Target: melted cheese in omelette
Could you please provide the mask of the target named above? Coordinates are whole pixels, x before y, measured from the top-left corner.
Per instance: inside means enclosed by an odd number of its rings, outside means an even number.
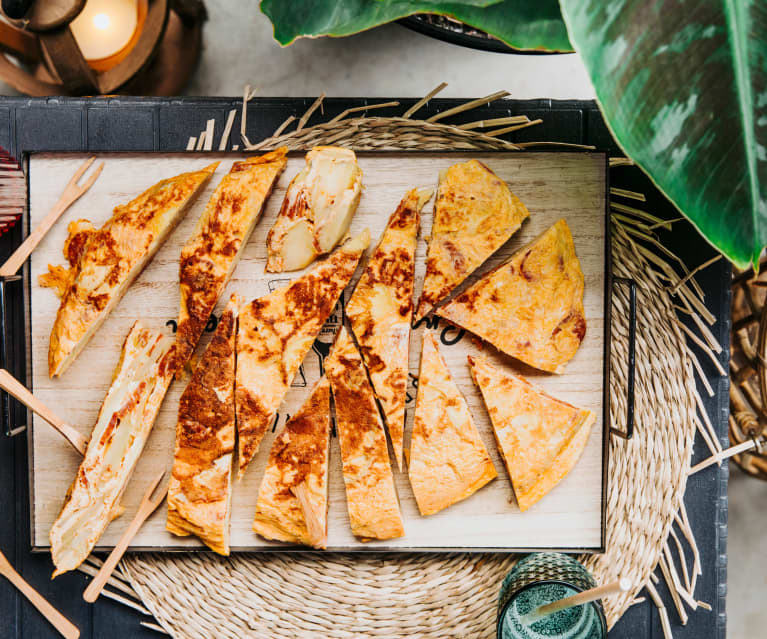
[[[231,476],[235,435],[234,387],[236,319],[239,303],[236,295],[232,295],[213,336],[180,399],[179,404],[173,467],[167,497],[167,530],[179,536],[194,534],[213,550],[222,555],[229,555],[229,528],[231,497]]]
[[[386,437],[372,389],[363,365],[362,359],[347,330],[342,327],[339,331],[333,349],[325,362],[326,374],[332,389],[336,414],[336,424],[340,446],[347,503],[352,533],[363,541],[374,539],[389,539],[404,536],[404,531],[387,446]]]
[[[442,301],[469,275],[484,262],[516,232],[529,214],[527,208],[489,168],[476,159],[450,166],[440,183],[434,209],[433,221],[429,243],[423,289],[416,314],[416,320],[420,320]]]
[[[287,165],[287,148],[283,147],[269,153],[234,162],[229,173],[223,177],[210,199],[191,236],[182,249],[179,271],[181,300],[176,338],[177,342],[178,370],[182,368],[191,358],[204,329],[240,258],[250,236],[279,177]]]
[[[484,359],[468,357],[474,381],[481,390],[490,417],[497,442],[509,474],[520,510],[525,511],[553,489],[572,469],[583,452],[596,417],[592,411],[578,408],[549,396],[523,378],[500,370]]]
[[[259,491],[253,530],[265,538],[325,548],[327,541],[328,477],[330,422],[330,388],[327,380],[324,376],[317,383],[308,398],[296,414],[291,417],[273,443],[265,473]]]
[[[517,252],[506,262],[489,273],[452,301],[437,311],[438,315],[475,334],[505,353],[531,366],[549,372],[562,373],[565,365],[575,354],[584,338],[586,330],[583,302],[584,278],[567,223],[561,219],[527,246]]]
[[[161,404],[173,377],[174,341],[146,329],[137,321],[127,335],[111,385],[103,401],[84,456],[64,503],[61,513],[50,531],[51,553],[56,568],[54,577],[77,567],[88,556],[110,522],[120,510],[119,500],[127,485],[152,428]]]
[[[194,198],[213,174],[217,166],[217,162],[199,171],[182,174],[159,182],[127,204],[115,207],[112,217],[97,231],[84,220],[69,225],[70,236],[65,246],[65,255],[72,266],[67,274],[59,267],[50,267],[52,275],[40,277],[40,286],[53,286],[62,292],[62,299],[51,333],[48,359],[50,377],[58,377],[65,371],[151,259],[181,218]]]
[[[341,294],[352,278],[363,252],[369,244],[370,233],[366,230],[348,241],[324,261],[286,287],[279,289],[244,306],[240,311],[237,338],[237,356],[235,396],[240,478],[258,449],[262,438],[274,419],[276,412],[300,365]]]
[[[378,246],[369,261],[346,307],[352,330],[359,345],[377,397],[381,404],[398,466],[402,469],[402,461],[410,330],[411,326],[416,244],[421,209],[433,193],[429,189],[413,189],[406,195],[390,218]]]
[[[421,515],[430,515],[468,497],[497,476],[494,466],[476,428],[465,400],[452,378],[431,332],[424,331],[414,423],[409,455],[409,478]]]

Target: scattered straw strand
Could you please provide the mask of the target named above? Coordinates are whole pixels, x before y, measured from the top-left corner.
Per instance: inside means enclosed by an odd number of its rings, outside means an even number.
[[[292,122],[296,120],[296,118],[294,115],[290,115],[277,129],[274,134],[275,137],[281,135],[284,131]]]
[[[243,144],[247,147],[252,146],[246,134],[247,128],[247,109],[248,103],[255,93],[251,91],[250,85],[245,85],[243,92],[242,108],[241,113],[240,133]]]
[[[717,452],[722,453],[722,446],[717,435],[712,423],[704,406],[700,395],[695,388],[694,393],[694,398],[702,418],[702,421],[714,443]]]
[[[652,582],[648,581],[646,585],[646,588],[658,611],[663,632],[665,639],[673,639],[673,636],[667,610],[655,587]]]
[[[220,140],[218,148],[219,151],[225,151],[227,148],[229,142],[231,131],[236,113],[236,109],[229,110],[229,113],[226,122],[225,127]]]
[[[467,102],[458,106],[436,114],[427,119],[426,122],[429,122],[433,123],[461,112],[472,109],[479,106],[490,103],[496,100],[501,99],[509,95],[509,91],[498,91],[487,96]]]
[[[671,230],[671,225],[669,221],[657,217],[641,209],[610,200],[610,208],[621,213],[632,215],[639,218],[662,226],[668,230]]]
[[[728,448],[717,454],[713,455],[707,459],[702,461],[691,468],[689,472],[690,475],[694,474],[714,464],[718,464],[731,457],[748,451],[753,449],[757,446],[754,440],[748,440]]]
[[[143,621],[139,623],[141,626],[146,628],[157,632],[163,634],[168,635],[167,631],[159,625],[152,623]]]
[[[567,148],[591,151],[596,150],[596,147],[592,145],[547,141],[530,141],[532,142],[516,143],[516,146],[522,149],[533,147],[541,147],[545,146]]]
[[[389,107],[399,106],[400,102],[396,101],[388,102],[351,108],[345,110],[327,122],[330,124],[337,122],[345,118],[352,113],[365,112],[371,110]]]
[[[495,126],[509,125],[522,124],[530,122],[528,116],[522,115],[518,116],[514,116],[495,118],[484,120],[479,120],[458,125],[457,128],[464,130],[471,130],[479,128],[485,128]]]
[[[206,124],[205,139],[203,150],[208,151],[212,150],[214,134],[215,126],[215,119],[209,119]]]
[[[486,132],[486,135],[493,137],[495,137],[526,128],[536,125],[540,124],[544,121],[541,119],[537,119],[522,124],[511,126],[499,128],[491,131]]]
[[[638,192],[620,188],[614,187],[610,187],[610,195],[618,196],[643,202],[646,202],[646,198],[645,194]]]
[[[722,258],[722,254],[717,254],[716,256],[708,260],[702,264],[695,268],[684,276],[671,290],[671,294],[676,294],[677,290],[687,283],[688,281],[692,279],[695,274],[703,270],[712,264],[716,263],[718,261]]]
[[[406,110],[402,117],[407,120],[415,113],[428,103],[428,101],[447,87],[447,83],[441,82],[438,86],[433,89],[411,107],[410,109]]]
[[[323,101],[326,96],[324,92],[319,95],[314,102],[307,110],[299,120],[296,130],[298,132],[302,130],[309,119],[314,112],[319,108]]]
[[[726,377],[726,372],[716,356],[707,346],[705,342],[695,334],[692,330],[687,327],[684,323],[680,322],[679,325],[680,327],[696,345],[700,347],[710,359],[721,376]]]

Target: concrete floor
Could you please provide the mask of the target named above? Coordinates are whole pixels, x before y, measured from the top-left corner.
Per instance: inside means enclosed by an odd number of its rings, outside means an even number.
[[[258,3],[229,0],[206,0],[210,18],[205,28],[205,45],[199,70],[186,90],[187,95],[239,96],[246,82],[257,88],[260,96],[314,96],[324,91],[330,96],[408,97],[421,96],[442,81],[450,83],[442,97],[476,97],[506,88],[514,98],[594,98],[593,88],[577,55],[537,56],[506,55],[474,51],[443,43],[414,33],[398,25],[390,25],[345,39],[304,40],[282,50],[271,37],[271,24],[258,10]],[[730,481],[728,608],[728,635],[735,638],[764,636],[767,625],[767,610],[762,603],[767,588],[767,555],[760,546],[762,532],[767,526],[767,514],[761,507],[767,486],[733,469]],[[14,94],[12,90],[0,83],[0,94]]]
[[[744,474],[732,465],[729,483],[728,556],[728,577],[727,618],[728,636],[733,638],[750,637],[762,637],[767,635],[767,609],[764,604],[764,595],[767,590],[767,555],[761,545],[767,525],[767,511],[763,508],[767,484]]]

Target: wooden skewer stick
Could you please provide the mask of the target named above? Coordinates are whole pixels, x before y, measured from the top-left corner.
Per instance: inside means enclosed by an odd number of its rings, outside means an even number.
[[[78,182],[94,161],[96,157],[90,157],[76,172],[68,183],[59,199],[48,214],[0,268],[0,276],[7,277],[15,275],[53,225],[65,211],[91,187],[100,174],[104,166],[103,162],[95,169],[81,187]]]
[[[61,635],[67,639],[78,639],[80,635],[79,629],[75,626],[57,610],[16,572],[2,552],[0,552],[0,574],[7,578],[58,631]]]
[[[84,600],[91,603],[95,602],[130,543],[144,522],[156,509],[164,499],[168,491],[168,485],[153,496],[155,490],[165,476],[166,471],[162,471],[150,484],[142,499],[138,511],[128,527],[86,590],[83,595]]]
[[[620,578],[610,583],[590,589],[551,603],[541,606],[524,616],[522,620],[524,624],[529,625],[547,616],[568,608],[592,602],[612,594],[629,591],[632,585],[630,580],[625,578]]]
[[[694,474],[712,465],[717,464],[731,457],[748,451],[758,446],[757,441],[753,439],[750,439],[716,453],[710,457],[694,466],[690,470],[688,475]]]
[[[5,369],[0,369],[0,387],[41,417],[62,434],[67,440],[81,455],[85,455],[88,441],[77,430],[62,420],[58,416]]]

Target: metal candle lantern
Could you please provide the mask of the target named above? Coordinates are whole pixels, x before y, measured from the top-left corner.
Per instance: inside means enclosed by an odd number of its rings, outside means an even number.
[[[152,95],[171,95],[179,93],[197,64],[201,47],[202,26],[206,16],[203,0],[2,0],[4,20],[0,21],[0,78],[20,92],[35,96],[58,95],[88,95],[118,93]]]

